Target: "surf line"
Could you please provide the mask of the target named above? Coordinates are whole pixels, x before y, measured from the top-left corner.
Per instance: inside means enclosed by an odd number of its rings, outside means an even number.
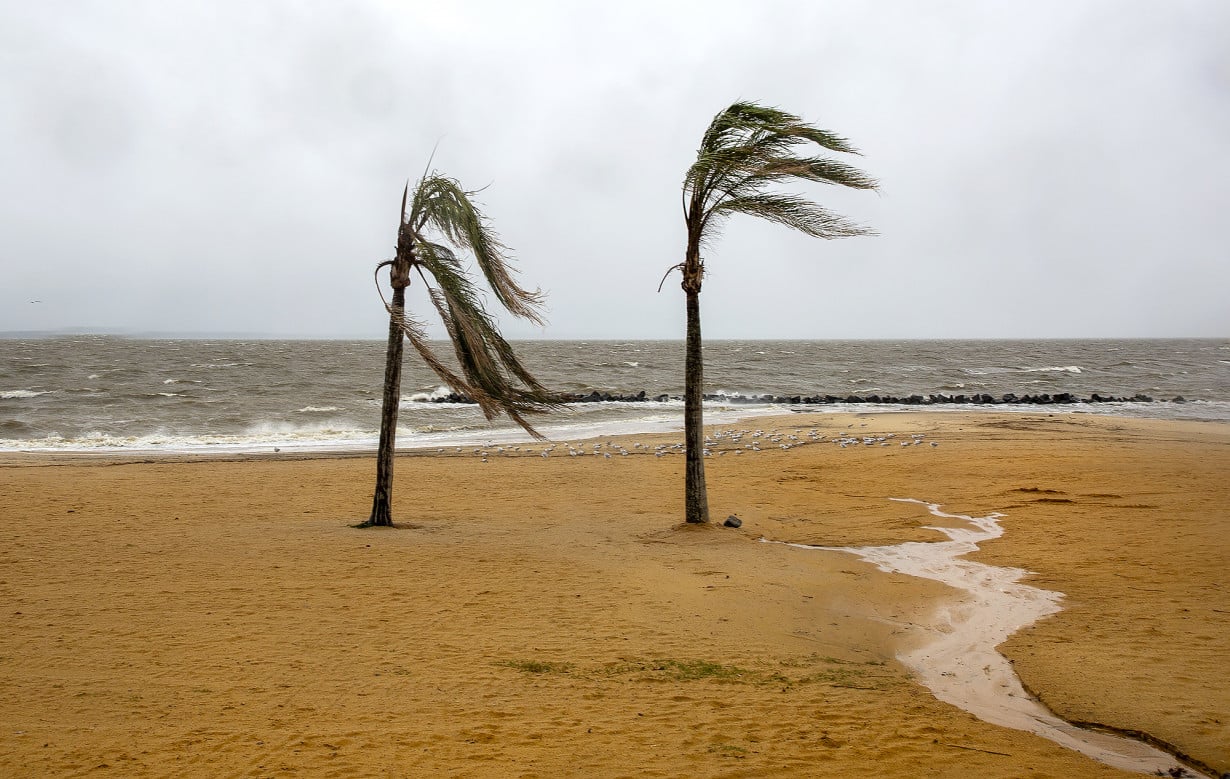
[[[1179,764],[1175,757],[1150,745],[1120,735],[1081,728],[1064,721],[1026,691],[1009,661],[996,650],[1010,635],[1044,617],[1059,612],[1062,594],[1019,583],[1029,572],[1019,568],[993,566],[961,558],[978,549],[978,544],[1004,535],[997,512],[981,517],[943,513],[939,504],[896,497],[894,501],[925,506],[933,516],[967,521],[968,527],[928,527],[950,538],[945,542],[907,542],[891,546],[835,547],[789,544],[799,548],[851,553],[889,573],[899,573],[942,582],[967,593],[958,602],[938,608],[932,624],[922,626],[929,640],[919,648],[897,657],[937,698],[967,711],[989,723],[1034,733],[1111,766],[1125,770],[1164,775],[1202,776]]]

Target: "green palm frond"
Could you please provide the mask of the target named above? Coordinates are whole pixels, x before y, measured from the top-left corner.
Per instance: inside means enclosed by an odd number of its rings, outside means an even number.
[[[478,400],[478,394],[493,398],[510,397],[519,402],[542,405],[543,409],[524,410],[545,410],[555,405],[554,398],[529,372],[520,362],[509,344],[500,334],[495,323],[483,307],[479,290],[464,273],[447,264],[424,265],[423,269],[434,278],[436,285],[428,285],[435,305],[454,343],[457,359]]]
[[[765,218],[822,239],[872,234],[870,230],[823,209],[799,195],[766,192],[770,186],[789,179],[874,190],[879,182],[854,166],[825,157],[796,154],[798,147],[813,144],[830,151],[853,154],[859,153],[845,138],[807,124],[791,113],[749,102],[737,102],[716,116],[706,130],[695,161],[684,178],[685,219],[689,230],[689,247],[698,247],[713,237],[726,217],[738,212]]]
[[[402,316],[401,330],[430,369],[453,391],[474,400],[489,420],[503,412],[537,439],[542,437],[526,420],[524,415],[550,410],[562,405],[557,395],[544,388],[521,363],[484,306],[484,289],[489,289],[504,308],[516,316],[541,324],[542,293],[525,291],[516,281],[507,251],[472,200],[474,193],[463,189],[457,181],[432,174],[422,178],[414,188],[403,224],[413,244],[409,262],[423,281],[452,344],[457,368],[450,367],[428,344],[424,323]],[[466,257],[472,257],[486,286],[481,288],[466,268]]]
[[[432,229],[455,246],[471,253],[483,276],[501,305],[512,314],[538,324],[544,324],[541,312],[543,297],[541,291],[528,291],[517,285],[507,247],[502,244],[471,199],[478,193],[466,190],[455,180],[431,173],[416,186],[407,222],[418,241],[424,241]]]
[[[702,148],[715,148],[732,145],[730,140],[766,130],[782,137],[794,137],[815,143],[831,151],[846,153],[858,153],[846,139],[829,132],[804,123],[800,118],[779,109],[748,101],[740,101],[733,104],[715,117],[702,139]]]
[[[812,237],[827,239],[868,235],[872,231],[818,206],[805,198],[796,195],[761,193],[744,197],[731,198],[723,201],[709,214],[710,221],[738,213],[759,217],[800,231]]]
[[[770,180],[784,179],[794,177],[818,183],[844,186],[857,189],[875,190],[879,183],[872,177],[854,166],[838,161],[821,157],[800,158],[796,157],[767,158],[755,172],[755,176]]]

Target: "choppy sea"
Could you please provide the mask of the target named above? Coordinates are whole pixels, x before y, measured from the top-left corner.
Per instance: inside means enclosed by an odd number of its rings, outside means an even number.
[[[90,335],[0,340],[0,451],[226,452],[374,450],[378,434],[385,341],[145,339]],[[832,341],[712,341],[705,344],[705,392],[716,397],[706,404],[706,422],[716,423],[804,408],[817,411],[890,410],[914,406],[828,404],[816,406],[729,402],[735,396],[863,396],[1048,394],[1150,396],[1154,401],[1046,406],[1050,413],[1093,413],[1168,418],[1230,421],[1230,339],[1178,339],[1168,340]],[[514,344],[526,365],[545,385],[561,392],[674,397],[663,401],[578,403],[531,421],[550,438],[564,441],[599,435],[676,429],[682,427],[683,345],[678,341],[527,341]],[[398,436],[399,449],[527,439],[521,430],[503,418],[489,424],[473,405],[434,402],[449,393],[407,350]],[[987,406],[927,406],[929,410],[979,410]],[[993,410],[1038,410],[1037,406],[994,405]]]

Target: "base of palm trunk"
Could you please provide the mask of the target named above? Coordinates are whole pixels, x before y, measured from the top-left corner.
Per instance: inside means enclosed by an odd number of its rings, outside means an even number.
[[[367,521],[355,526],[358,527],[371,527],[376,526],[387,527],[393,525],[390,502],[386,498],[382,499],[383,496],[377,495],[374,501],[371,515]]]

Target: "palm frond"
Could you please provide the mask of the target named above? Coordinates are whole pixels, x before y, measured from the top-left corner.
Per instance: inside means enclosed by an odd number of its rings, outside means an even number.
[[[403,315],[400,322],[401,329],[412,346],[432,371],[454,392],[461,394],[465,392],[468,386],[462,377],[457,376],[439,356],[431,348],[428,342],[425,325],[417,320]]]
[[[703,137],[702,148],[714,148],[729,144],[731,138],[767,129],[777,135],[796,137],[816,144],[831,151],[843,153],[858,153],[848,140],[828,131],[804,123],[799,117],[779,109],[747,101],[738,101],[717,115]]]
[[[850,221],[821,207],[801,196],[786,194],[763,193],[744,197],[731,198],[724,201],[711,212],[709,219],[722,218],[730,214],[740,213],[758,217],[798,230],[812,237],[830,239],[874,234],[874,231]]]
[[[460,266],[451,252],[436,243],[419,244],[420,269],[431,275],[436,285],[428,284],[430,297],[448,333],[461,374],[436,372],[456,391],[469,397],[478,403],[488,420],[503,412],[534,436],[540,436],[524,419],[524,414],[550,410],[561,405],[559,398],[541,385],[517,358],[512,348],[500,334],[496,325],[482,304],[481,292]]]
[[[765,160],[755,174],[767,181],[794,177],[818,183],[843,186],[856,189],[873,190],[877,188],[878,182],[860,169],[842,162],[822,157],[780,157]]]
[[[543,293],[524,289],[517,282],[507,246],[502,243],[472,199],[476,193],[464,189],[456,180],[428,172],[403,195],[402,219],[399,234],[398,258],[419,274],[452,344],[455,366],[434,351],[428,341],[424,324],[385,304],[393,320],[426,364],[452,391],[475,401],[489,420],[503,412],[537,439],[542,437],[525,418],[527,414],[550,410],[562,406],[561,398],[544,387],[519,360],[483,303],[487,289],[509,313],[542,325]],[[466,266],[471,258],[478,267],[484,287],[472,277]]]
[[[512,314],[540,325],[545,324],[541,310],[545,298],[540,290],[528,291],[517,283],[508,250],[471,200],[476,192],[465,190],[456,180],[432,174],[423,178],[416,190],[409,217],[409,223],[419,241],[426,241],[430,231],[434,230],[455,246],[470,252],[499,303]]]
[[[876,190],[879,182],[856,167],[826,157],[797,155],[799,145],[814,144],[830,151],[855,154],[859,153],[846,139],[803,122],[799,117],[773,107],[741,100],[715,116],[704,134],[696,160],[684,177],[685,220],[689,230],[689,246],[698,247],[708,242],[732,213],[744,213],[774,221],[816,237],[832,238],[871,234],[868,230],[824,209],[800,196],[766,192],[771,185],[791,179],[862,189]]]

